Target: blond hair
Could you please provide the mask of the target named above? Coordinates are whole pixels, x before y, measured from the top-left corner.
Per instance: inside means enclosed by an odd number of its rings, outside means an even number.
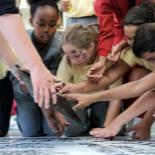
[[[64,31],[64,33],[62,35],[62,40],[61,38],[62,45],[67,44],[71,44],[79,48],[83,48],[84,49],[88,48],[91,42],[94,42],[96,45],[98,33],[94,27],[90,25],[86,26],[80,25],[74,25],[69,27]]]

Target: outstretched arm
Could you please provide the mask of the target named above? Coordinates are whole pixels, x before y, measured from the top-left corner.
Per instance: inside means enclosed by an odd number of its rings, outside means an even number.
[[[6,40],[14,49],[21,59],[23,60],[27,67],[30,71],[34,92],[34,96],[35,102],[40,104],[39,105],[40,107],[45,106],[47,109],[49,106],[49,102],[51,94],[55,103],[56,101],[56,95],[52,92],[55,92],[54,83],[53,85],[54,76],[47,70],[42,61],[36,50],[32,44],[24,28],[20,15],[16,14],[11,14],[7,13],[9,14],[4,14],[0,16],[0,31]],[[12,54],[11,55],[9,49],[5,49],[8,51],[6,55],[6,53],[2,51],[1,53],[3,57],[9,65],[13,65],[16,64],[15,59]]]
[[[4,61],[10,68],[14,66],[18,60],[18,59],[13,50],[4,37],[0,31],[0,45],[1,43],[0,48],[0,56]]]
[[[71,85],[67,85],[59,92],[64,93],[68,92],[77,93],[82,93],[91,92],[99,90],[105,89],[111,84],[121,77],[122,76],[130,69],[129,65],[122,60],[120,59],[118,63],[109,68],[104,74],[101,80],[97,83],[93,83],[88,80],[85,81],[77,84]]]
[[[91,94],[69,94],[63,95],[66,97],[77,101],[78,103],[74,108],[76,109],[83,108],[90,105],[91,104],[100,101],[108,101],[116,99],[125,99],[139,96],[143,94],[149,90],[155,87],[154,78],[155,80],[155,75],[154,71],[143,78],[139,80],[131,82],[128,83],[115,88],[110,90],[98,92],[99,93],[94,93],[90,95]]]
[[[103,138],[112,137],[116,135],[118,133],[122,126],[123,125],[135,117],[141,114],[151,108],[155,110],[155,92],[152,92],[150,91],[146,93],[135,102],[124,112],[119,115],[110,125],[103,129],[95,129],[90,132],[90,134],[96,137],[101,137]],[[151,121],[150,124],[152,121],[152,120],[148,120]]]

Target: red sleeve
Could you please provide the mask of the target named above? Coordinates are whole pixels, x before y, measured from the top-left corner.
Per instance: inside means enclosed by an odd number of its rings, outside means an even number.
[[[111,53],[112,46],[115,45],[120,42],[123,38],[124,37],[123,33],[122,22],[121,24],[122,18],[127,11],[128,9],[128,5],[127,5],[125,0],[96,0],[94,4],[95,13],[98,19],[99,25],[99,31],[100,33],[98,39],[98,48],[97,48],[99,55],[106,56],[107,56],[110,51]],[[118,8],[120,8],[120,12],[118,12]],[[114,1],[114,5],[113,3],[112,1]],[[120,2],[115,2],[118,1]],[[120,17],[119,15],[120,13]]]
[[[136,0],[136,5],[140,5],[141,4],[141,0]]]

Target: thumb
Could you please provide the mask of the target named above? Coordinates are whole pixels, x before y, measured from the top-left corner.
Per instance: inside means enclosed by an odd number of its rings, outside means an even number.
[[[73,105],[73,110],[78,110],[83,108],[83,106],[79,101],[79,103],[74,106]]]
[[[66,86],[65,86],[59,91],[61,94],[68,93],[69,93],[68,87]]]

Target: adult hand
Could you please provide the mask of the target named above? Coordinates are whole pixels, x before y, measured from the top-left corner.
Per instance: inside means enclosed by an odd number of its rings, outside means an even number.
[[[56,91],[55,89],[54,82],[56,79],[56,77],[52,75],[49,71],[49,70],[45,69],[47,68],[43,66],[41,67],[33,67],[30,69],[30,73],[33,87],[34,97],[35,102],[38,103],[39,107],[49,108],[50,104],[50,100],[52,97],[53,103],[54,105],[57,101]]]
[[[89,94],[61,94],[62,96],[68,99],[74,100],[78,102],[77,103],[73,108],[75,110],[80,109],[86,107],[95,102],[94,99],[95,99],[95,95]]]

